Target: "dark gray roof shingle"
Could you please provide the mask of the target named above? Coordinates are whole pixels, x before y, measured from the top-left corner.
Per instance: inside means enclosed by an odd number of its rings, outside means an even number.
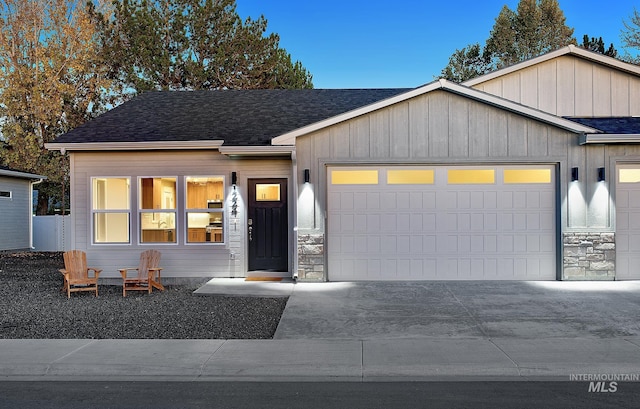
[[[566,117],[566,119],[600,130],[607,134],[640,134],[640,117]]]
[[[204,91],[169,91],[147,92],[109,111],[56,139],[55,143],[183,141],[208,140],[224,140],[226,145],[236,146],[253,145],[269,145],[272,138],[297,129],[411,90],[409,89],[312,89],[308,90],[226,90]]]

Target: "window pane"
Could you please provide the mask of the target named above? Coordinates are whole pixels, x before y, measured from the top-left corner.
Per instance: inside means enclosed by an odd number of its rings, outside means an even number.
[[[491,184],[495,183],[495,171],[492,169],[464,169],[460,170],[448,170],[448,184]]]
[[[130,201],[129,198],[129,178],[93,178],[93,210],[128,210]]]
[[[256,201],[280,201],[280,184],[256,184]]]
[[[129,213],[94,213],[94,243],[129,243]]]
[[[141,238],[141,243],[150,243],[154,242],[159,243],[176,243],[175,224],[175,213],[171,212],[144,212],[140,214]]]
[[[224,194],[223,177],[220,176],[216,177],[187,177],[186,181],[187,209],[223,208],[224,198]]]
[[[434,184],[434,170],[387,170],[387,184]]]
[[[175,209],[176,201],[176,178],[140,178],[140,209]]]
[[[378,184],[378,170],[335,170],[331,172],[331,182],[333,185],[348,184],[362,185],[371,184]]]
[[[189,212],[187,215],[187,242],[192,243],[200,243],[211,242],[222,243],[224,235],[223,233],[224,225],[224,213],[220,211],[214,212]]]
[[[640,169],[619,169],[619,182],[622,183],[636,183],[640,182]]]
[[[11,198],[11,191],[0,191],[0,198]]]
[[[545,183],[546,184],[551,183],[551,169],[504,169],[504,183],[509,184]]]

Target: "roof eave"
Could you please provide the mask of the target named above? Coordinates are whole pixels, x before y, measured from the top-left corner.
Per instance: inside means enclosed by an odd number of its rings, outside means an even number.
[[[596,144],[625,144],[640,143],[640,134],[584,134],[579,137],[579,145]]]
[[[47,177],[42,175],[33,174],[25,172],[16,171],[5,169],[0,169],[0,176],[6,176],[19,178],[26,179],[36,180],[47,179]]]
[[[284,157],[291,158],[293,152],[295,152],[295,146],[291,145],[269,145],[265,146],[221,146],[218,151],[225,156],[234,157]]]
[[[45,148],[49,150],[55,150],[63,152],[70,151],[120,151],[143,150],[197,150],[201,149],[208,150],[217,150],[225,142],[222,140],[198,140],[196,141],[161,141],[139,142],[98,142],[76,143],[58,143],[54,142],[45,144]]]

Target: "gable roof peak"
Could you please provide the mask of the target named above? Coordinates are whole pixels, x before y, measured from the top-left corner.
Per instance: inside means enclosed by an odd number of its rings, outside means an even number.
[[[640,67],[603,54],[592,51],[571,44],[556,50],[530,59],[489,73],[466,81],[461,84],[470,87],[510,74],[553,59],[568,55],[573,56],[637,76],[640,76]]]

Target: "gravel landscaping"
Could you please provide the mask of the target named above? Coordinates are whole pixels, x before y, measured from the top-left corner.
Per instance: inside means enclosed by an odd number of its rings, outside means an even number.
[[[203,296],[191,294],[201,285],[167,285],[165,291],[154,291],[151,295],[144,292],[128,292],[126,298],[122,297],[122,286],[100,285],[97,299],[91,292],[72,293],[70,300],[62,290],[62,278],[58,270],[64,266],[61,253],[24,253],[0,253],[0,338],[5,339],[266,339],[272,339],[288,298],[225,297],[221,296]]]

